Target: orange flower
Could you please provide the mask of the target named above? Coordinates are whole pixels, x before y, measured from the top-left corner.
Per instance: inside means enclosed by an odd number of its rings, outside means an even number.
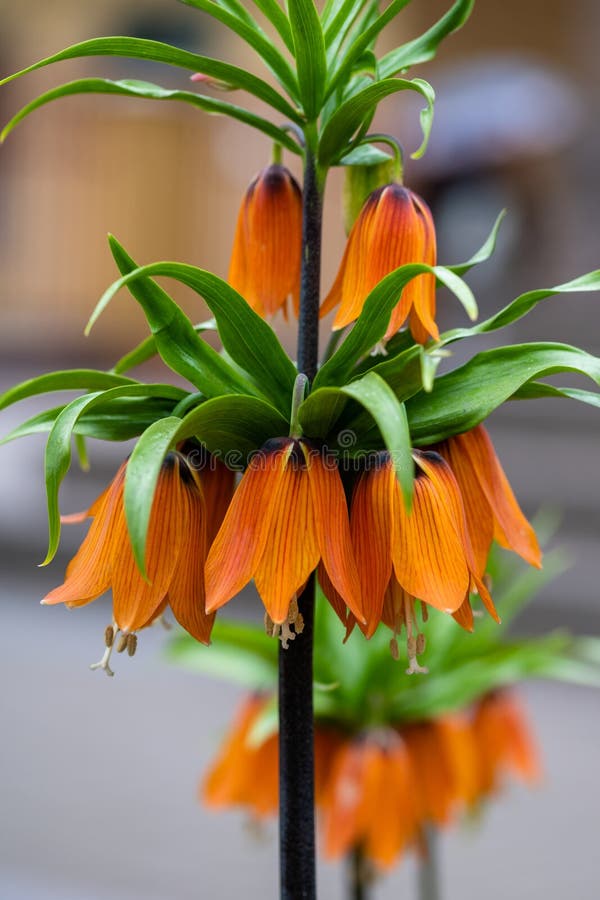
[[[340,303],[333,325],[334,330],[340,329],[357,319],[361,312],[366,297],[383,278],[400,266],[411,263],[436,264],[436,240],[434,223],[428,206],[416,194],[399,184],[391,183],[374,191],[366,201],[350,233],[343,258],[335,281],[321,308],[321,315],[325,315]],[[385,339],[391,338],[408,318],[414,340],[424,345],[429,338],[439,339],[439,332],[435,320],[436,301],[435,294],[435,277],[430,274],[422,274],[412,279],[404,288],[397,304],[392,313]]]
[[[515,551],[526,561],[537,568],[541,568],[541,553],[535,533],[519,507],[487,432],[482,424],[467,432],[450,438],[436,448],[449,464],[458,482],[464,503],[467,523],[476,563],[477,571],[481,577],[484,573],[492,540],[496,539],[501,546]]]
[[[274,733],[258,743],[251,740],[253,727],[271,701],[268,696],[254,695],[244,701],[217,757],[200,785],[199,797],[208,807],[219,808],[242,805],[254,816],[260,818],[277,812],[279,784],[278,733]],[[342,739],[330,729],[319,727],[315,731],[315,799],[318,804],[323,795],[328,778],[334,751]]]
[[[390,456],[386,453],[373,455],[368,468],[359,479],[353,495],[351,509],[351,532],[356,555],[367,625],[361,628],[371,637],[381,619],[398,633],[403,625],[407,627],[411,671],[417,671],[414,598],[456,616],[461,623],[468,626],[469,592],[477,591],[491,614],[497,617],[490,595],[477,573],[469,539],[459,487],[448,464],[436,453],[415,451],[414,457],[417,467],[412,511],[407,513]]]
[[[214,511],[207,509],[202,485],[217,477],[223,489],[226,482],[218,467],[201,475],[182,452],[172,452],[167,455],[160,473],[150,517],[146,557],[148,581],[140,574],[133,555],[126,524],[123,498],[126,464],[122,464],[113,481],[86,513],[93,518],[89,530],[78,552],[68,565],[65,582],[50,592],[41,603],[48,604],[64,603],[69,607],[79,607],[91,602],[112,588],[114,626],[107,629],[105,657],[99,665],[112,675],[108,663],[118,628],[122,633],[119,649],[124,649],[128,636],[152,623],[169,605],[180,624],[197,640],[208,645],[214,617],[205,613],[203,569],[207,551],[207,522]],[[85,514],[67,517],[68,522],[80,520]],[[127,646],[131,653],[136,646],[133,638]]]
[[[299,305],[302,228],[302,193],[291,173],[283,166],[273,164],[262,170],[252,182],[246,192],[239,211],[228,277],[230,283],[259,315],[270,316],[282,307],[287,316],[287,301],[290,296],[297,316]]]
[[[248,808],[257,818],[276,813],[278,805],[278,733],[274,733],[259,743],[253,743],[250,739],[253,727],[269,701],[268,697],[256,695],[246,700],[239,711],[219,753],[200,786],[200,798],[208,807],[219,808],[238,805]]]
[[[541,767],[537,750],[524,713],[514,695],[506,691],[499,691],[482,698],[475,708],[472,724],[472,730],[477,749],[477,768],[478,782],[477,799],[482,800],[494,793],[501,787],[503,774],[509,771],[519,776],[526,782],[533,783],[540,779]]]
[[[337,465],[327,463],[311,444],[302,439],[280,438],[269,441],[251,461],[234,496],[222,526],[211,548],[206,565],[206,609],[210,612],[217,610],[235,595],[253,578],[271,621],[282,628],[282,641],[294,638],[289,626],[297,621],[297,604],[292,603],[321,559],[333,584],[359,621],[363,621],[359,582],[351,546],[347,506]]]
[[[370,733],[345,742],[335,757],[328,785],[324,793],[322,804],[324,845],[325,857],[337,858],[360,846],[369,860],[384,868],[390,868],[398,856],[417,835],[417,811],[414,801],[414,769],[404,741],[394,730],[387,729]]]

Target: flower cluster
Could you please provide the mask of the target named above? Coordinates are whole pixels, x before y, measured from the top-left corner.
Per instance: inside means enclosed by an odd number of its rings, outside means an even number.
[[[440,829],[447,828],[466,812],[473,812],[503,788],[509,774],[531,784],[540,778],[540,762],[527,718],[513,692],[503,691],[486,695],[467,710],[421,722],[376,728],[350,733],[325,723],[317,723],[315,735],[315,794],[321,817],[323,853],[327,858],[340,858],[359,848],[370,862],[382,870],[391,867],[407,849],[419,848],[424,829],[432,825]],[[253,728],[271,698],[254,694],[243,703],[219,753],[200,785],[200,799],[210,808],[241,807],[257,820],[276,813],[278,802],[278,734],[253,740]]]
[[[105,669],[117,629],[127,635],[152,623],[169,604],[177,620],[197,639],[208,644],[215,613],[253,579],[266,609],[268,628],[287,645],[303,628],[297,600],[313,571],[317,570],[322,588],[349,633],[357,624],[369,638],[382,621],[393,630],[392,652],[398,656],[397,635],[405,629],[410,673],[423,671],[417,659],[426,644],[415,613],[418,600],[425,620],[429,606],[450,614],[467,630],[474,624],[469,596],[476,592],[493,618],[498,618],[485,578],[486,561],[493,538],[539,567],[540,553],[534,532],[520,510],[485,429],[481,425],[431,447],[412,451],[415,474],[411,509],[402,493],[391,453],[376,449],[351,466],[316,441],[300,436],[271,438],[251,459],[234,493],[233,476],[222,464],[196,467],[184,446],[165,457],[151,512],[146,555],[148,581],[137,570],[127,536],[123,499],[124,465],[105,494],[87,512],[94,519],[83,545],[69,567],[64,585],[49,593],[44,602],[83,605],[113,587],[114,622],[107,639]],[[296,308],[300,278],[301,191],[291,174],[279,164],[261,171],[245,194],[238,218],[229,277],[255,311],[268,316],[291,301]],[[392,270],[405,263],[435,264],[435,234],[431,214],[422,200],[401,185],[389,184],[369,195],[351,231],[339,274],[321,310],[341,304],[334,328],[341,328],[358,317],[369,291]],[[435,277],[422,273],[407,283],[391,315],[387,339],[410,317],[410,329],[418,342],[435,337]]]

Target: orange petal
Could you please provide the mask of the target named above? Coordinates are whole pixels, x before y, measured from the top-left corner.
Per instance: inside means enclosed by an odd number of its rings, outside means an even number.
[[[278,490],[268,538],[254,574],[256,587],[273,622],[280,625],[287,619],[290,603],[319,562],[319,549],[316,538],[313,511],[310,499],[308,472],[304,466],[304,458],[300,461],[293,452],[287,462],[285,473]]]
[[[179,564],[176,568],[168,590],[168,601],[175,617],[185,630],[199,641],[207,645],[210,643],[210,635],[216,614],[205,614],[204,569],[207,551],[207,532],[205,504],[200,494],[195,490],[190,492],[190,509],[189,530],[185,537],[185,543],[182,550]]]
[[[122,502],[124,478],[124,467],[121,467],[107,490],[100,495],[99,502],[94,504],[96,512],[88,532],[75,556],[69,563],[64,584],[54,589],[42,600],[43,604],[51,605],[63,602],[70,606],[80,606],[92,601],[108,590],[110,585],[112,562],[120,547],[115,538],[115,526]]]
[[[513,550],[534,567],[541,568],[541,553],[535,533],[520,508],[496,454],[492,443],[484,427],[480,425],[468,432],[458,436],[454,439],[471,461],[481,487],[494,514],[496,539],[502,546]]]
[[[450,502],[446,496],[444,483],[435,477],[435,467],[429,466],[427,474],[422,470],[415,479],[412,513],[407,514],[397,487],[398,533],[392,551],[394,569],[399,582],[409,594],[439,609],[453,614],[463,603],[469,587],[471,576],[465,555],[465,550],[450,511]]]
[[[189,534],[191,513],[189,493],[182,481],[180,466],[184,465],[178,455],[173,454],[167,458],[159,476],[151,512],[148,531],[146,553],[146,564],[149,581],[145,580],[137,567],[126,527],[124,509],[120,511],[115,527],[115,540],[119,540],[120,548],[115,557],[112,576],[114,618],[120,629],[126,632],[134,631],[146,625],[154,616],[159,605],[163,602],[181,558],[186,539]]]
[[[252,459],[234,495],[222,525],[210,549],[205,570],[206,592],[206,611],[211,612],[219,608],[240,591],[253,577],[269,537],[281,484],[285,474],[285,463],[292,450],[292,442],[286,442],[284,448],[263,450]]]
[[[336,463],[330,460],[326,466],[319,453],[302,444],[307,462],[310,494],[315,532],[323,564],[333,585],[357,619],[361,622],[365,621],[361,597],[360,582],[353,553],[347,504],[342,483]]]
[[[351,508],[351,534],[361,586],[363,608],[367,622],[366,626],[360,625],[368,637],[372,636],[381,619],[385,593],[389,583],[392,570],[392,560],[391,551],[393,524],[395,520],[396,486],[395,476],[385,465],[367,470],[361,477],[353,494]]]

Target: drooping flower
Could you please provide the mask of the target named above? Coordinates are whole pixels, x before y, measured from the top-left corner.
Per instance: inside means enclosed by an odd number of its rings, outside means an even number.
[[[298,315],[300,282],[302,227],[302,194],[299,186],[289,171],[281,165],[272,164],[261,171],[248,187],[239,211],[228,275],[228,281],[246,300],[257,313],[269,317],[282,307],[287,316],[287,300],[291,299],[294,311]]]
[[[359,847],[368,859],[382,868],[389,868],[417,835],[418,813],[415,803],[414,786],[415,771],[405,743],[399,734],[391,728],[365,733],[345,742],[336,754],[321,805],[325,856],[336,859]]]
[[[477,789],[474,802],[480,802],[496,792],[502,787],[505,774],[509,772],[518,776],[528,783],[534,783],[540,779],[541,767],[538,752],[524,712],[514,694],[505,690],[491,693],[482,698],[475,707],[471,728],[477,749]]]
[[[402,265],[414,263],[436,264],[436,238],[434,225],[430,210],[424,201],[408,188],[396,183],[391,183],[376,190],[368,197],[350,233],[340,267],[333,285],[321,308],[321,316],[340,305],[333,323],[333,330],[341,329],[358,318],[368,295],[384,277]],[[435,276],[425,273],[414,277],[404,288],[392,313],[384,339],[389,339],[399,330],[408,317],[411,332],[416,342],[423,344],[431,337],[437,340],[440,334],[435,321],[436,302],[435,293]]]
[[[242,807],[257,819],[276,814],[278,808],[279,782],[278,731],[254,740],[252,732],[265,710],[273,701],[269,695],[254,694],[245,700],[239,710],[219,752],[199,786],[199,797],[204,804],[212,808]],[[331,729],[320,727],[315,731],[315,800],[320,802],[329,775],[334,751],[341,742],[341,737]]]
[[[438,453],[415,451],[416,472],[412,510],[407,512],[391,459],[388,453],[374,454],[356,486],[351,503],[351,530],[363,597],[363,607],[368,624],[360,627],[370,637],[382,619],[398,634],[403,626],[407,629],[410,670],[417,671],[416,657],[419,644],[414,606],[415,598],[435,608],[454,615],[462,625],[469,625],[469,592],[477,592],[491,615],[498,617],[489,593],[477,572],[466,525],[460,490],[449,466]]]
[[[441,456],[448,462],[459,485],[464,504],[467,524],[477,568],[478,575],[483,575],[493,538],[502,546],[516,552],[527,562],[537,568],[541,568],[541,553],[535,533],[519,507],[484,425],[480,425],[470,431],[451,437],[436,447]]]
[[[79,607],[91,602],[111,588],[113,597],[113,625],[107,629],[105,655],[99,666],[112,674],[108,664],[112,648],[135,650],[135,632],[153,623],[169,605],[177,621],[197,640],[208,645],[215,614],[206,614],[203,570],[208,548],[207,532],[218,522],[219,508],[207,507],[202,483],[210,484],[214,475],[223,491],[227,481],[218,467],[201,475],[198,467],[183,452],[175,451],[166,456],[159,476],[149,522],[146,557],[148,580],[144,579],[136,564],[128,534],[124,509],[124,486],[127,463],[123,463],[110,485],[86,512],[92,519],[89,530],[78,551],[68,566],[64,583],[50,592],[41,602],[48,605],[64,603],[69,607]],[[66,518],[72,522],[83,518],[83,514]],[[117,643],[117,631],[122,634]]]
[[[234,806],[246,807],[257,819],[276,812],[278,807],[278,736],[276,732],[257,742],[251,742],[251,731],[270,700],[269,696],[253,695],[247,698],[238,712],[217,757],[206,774],[200,786],[200,798],[208,807],[219,808]]]
[[[332,583],[359,622],[364,621],[359,581],[351,545],[347,505],[341,480],[336,464],[323,459],[315,447],[303,439],[279,438],[269,441],[251,460],[230,505],[221,528],[212,545],[206,564],[206,610],[212,612],[224,605],[253,578],[271,621],[280,630],[283,643],[295,636],[289,627],[297,622],[298,610],[295,601],[311,574],[321,561]]]

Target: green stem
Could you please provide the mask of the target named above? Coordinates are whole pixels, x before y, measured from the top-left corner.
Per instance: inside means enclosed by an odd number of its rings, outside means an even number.
[[[283,900],[314,900],[316,896],[315,838],[314,829],[314,734],[313,711],[313,642],[315,587],[314,572],[297,602],[304,621],[304,631],[285,649],[279,650],[279,747],[280,793],[279,807],[280,851],[280,895]],[[298,371],[312,381],[317,371],[319,312],[323,181],[320,177],[315,158],[316,126],[307,126],[303,192],[303,218],[302,261],[298,349]]]
[[[348,900],[368,900],[369,896],[369,881],[366,876],[364,855],[361,847],[357,845],[347,857],[348,865]]]
[[[439,859],[438,849],[439,835],[437,829],[431,825],[426,825],[423,832],[424,854],[419,860],[418,875],[418,900],[441,900],[441,893],[439,875]]]

